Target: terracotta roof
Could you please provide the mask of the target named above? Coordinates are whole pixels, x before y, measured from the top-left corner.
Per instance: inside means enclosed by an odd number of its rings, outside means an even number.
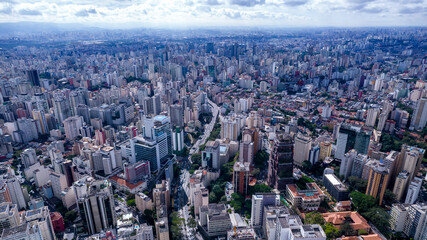
[[[135,184],[129,182],[124,179],[118,177],[118,176],[114,176],[109,178],[109,179],[118,183],[116,184],[120,184],[119,185],[128,187],[129,189],[133,189],[137,187],[143,183],[144,182],[140,181]]]
[[[329,222],[336,226],[338,226],[346,222],[346,217],[352,218],[350,224],[353,228],[355,230],[366,229],[370,229],[370,225],[367,222],[358,212],[354,211],[346,211],[342,212],[337,212],[323,213],[322,215],[326,222]]]

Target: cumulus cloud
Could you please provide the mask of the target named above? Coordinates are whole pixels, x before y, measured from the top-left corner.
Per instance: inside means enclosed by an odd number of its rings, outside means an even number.
[[[28,9],[22,9],[17,12],[21,15],[34,16],[38,16],[43,14],[38,10]]]
[[[0,8],[0,14],[3,14],[8,15],[12,13],[12,7],[10,6],[7,6]]]
[[[217,0],[207,0],[206,3],[207,4],[213,6],[222,4]]]
[[[295,6],[299,6],[307,4],[310,1],[308,0],[286,0],[284,3],[285,5],[293,7]]]
[[[231,0],[230,3],[234,5],[237,5],[245,7],[252,7],[256,5],[261,5],[265,4],[265,0]]]
[[[90,9],[83,9],[75,13],[75,16],[83,17],[87,17],[92,14],[97,14],[97,10],[93,8],[88,8]]]

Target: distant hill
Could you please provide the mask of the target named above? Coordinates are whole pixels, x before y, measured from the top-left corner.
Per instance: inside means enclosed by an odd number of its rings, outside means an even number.
[[[20,33],[49,32],[67,31],[84,30],[96,30],[96,29],[100,30],[102,28],[91,27],[80,24],[66,23],[57,23],[35,22],[18,22],[14,23],[0,23],[0,34]]]

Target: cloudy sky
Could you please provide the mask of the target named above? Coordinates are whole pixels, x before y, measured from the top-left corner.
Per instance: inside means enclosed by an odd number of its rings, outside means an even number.
[[[23,21],[65,23],[80,23],[95,26],[121,28],[144,27],[177,27],[230,26],[266,26],[291,27],[314,26],[427,26],[427,0],[167,0],[138,0],[47,0],[43,1],[31,0],[0,0],[0,22],[18,22]]]

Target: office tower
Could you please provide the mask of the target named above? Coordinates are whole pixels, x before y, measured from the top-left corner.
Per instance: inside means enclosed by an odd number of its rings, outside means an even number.
[[[179,104],[175,104],[171,105],[169,110],[170,112],[171,125],[174,127],[184,127],[184,115],[183,106]]]
[[[337,201],[345,201],[349,199],[349,191],[347,187],[333,174],[324,174],[323,181],[323,183],[326,189],[331,196]]]
[[[50,175],[51,185],[52,183],[52,189],[53,193],[56,198],[61,199],[61,195],[63,190],[68,187],[67,182],[65,175],[56,172],[52,172]]]
[[[379,199],[379,205],[383,204],[382,203],[383,198],[386,187],[387,189],[388,177],[389,173],[387,169],[385,167],[381,162],[379,166],[375,168],[370,170],[368,181],[368,185],[365,194],[368,195],[372,196],[375,198]]]
[[[403,201],[403,199],[406,195],[405,194],[407,189],[408,183],[409,181],[410,183],[409,177],[409,173],[405,170],[404,170],[400,172],[396,178],[394,183],[393,192],[395,194],[397,202],[398,201]]]
[[[311,138],[302,134],[298,133],[296,137],[295,138],[295,149],[293,159],[294,157],[294,164],[300,167],[302,167],[302,163],[307,160],[309,156],[309,152],[311,148]]]
[[[1,233],[5,229],[13,228],[21,224],[20,219],[19,212],[16,204],[12,204],[12,203],[7,201],[5,202],[1,202],[0,205],[0,231]]]
[[[156,188],[154,189],[153,190],[153,197],[154,205],[157,212],[163,206],[167,207],[166,208],[166,213],[170,207],[170,192],[169,185],[168,181],[164,180],[162,180],[162,182],[160,184],[156,184]]]
[[[62,125],[62,122],[69,117],[71,117],[71,113],[70,104],[64,93],[60,92],[55,92],[53,97],[54,113],[56,119],[58,123],[58,125]]]
[[[252,138],[250,134],[243,134],[243,137],[241,142],[240,142],[239,161],[242,162],[247,162],[251,164],[253,162],[254,152],[254,143],[252,142]]]
[[[34,210],[26,211],[24,215],[24,219],[27,223],[31,222],[36,224],[37,225],[44,240],[56,240],[56,238],[51,219],[49,210],[47,206],[43,206],[45,207],[39,208]]]
[[[1,237],[2,240],[9,240],[24,239],[39,240],[43,240],[45,239],[42,235],[40,231],[38,224],[26,223],[24,224],[6,229],[2,232]]]
[[[3,195],[6,199],[10,197],[11,202],[17,205],[17,206],[19,210],[27,208],[26,207],[26,203],[20,183],[16,177],[14,172],[12,168],[1,167],[0,170],[0,182],[3,182],[7,186],[3,185],[3,191],[4,191]]]
[[[159,219],[159,221],[156,221],[155,225],[156,231],[156,236],[158,240],[169,240],[169,230],[167,217],[162,217],[164,218]]]
[[[237,162],[234,164],[233,171],[233,182],[234,192],[242,194],[243,196],[247,195],[248,191],[249,175],[250,167],[250,163],[248,162]]]
[[[144,127],[142,136],[137,136],[130,140],[131,147],[135,160],[131,159],[131,163],[137,162],[145,160],[150,162],[150,168],[152,172],[158,171],[161,167],[161,165],[166,163],[168,159],[172,156],[172,139],[170,125],[170,121],[168,117],[160,115],[152,118],[144,118]]]
[[[48,124],[46,119],[45,112],[42,110],[35,110],[35,108],[32,112],[33,118],[36,122],[38,131],[39,131],[39,134],[44,135],[49,133],[49,131]]]
[[[422,179],[417,177],[415,177],[411,182],[408,188],[408,189],[405,201],[406,204],[414,204],[418,199],[419,194],[422,184]]]
[[[379,109],[375,108],[372,108],[368,109],[367,117],[366,120],[365,125],[369,127],[374,127],[379,111]]]
[[[418,100],[417,105],[415,109],[415,111],[412,117],[411,124],[411,129],[420,130],[421,130],[426,126],[427,120],[427,98],[420,98],[422,99]]]
[[[225,117],[221,122],[221,139],[228,139],[234,141],[236,141],[240,133],[240,128],[238,123],[236,119],[235,118]]]
[[[89,107],[87,105],[83,104],[79,104],[76,109],[76,115],[79,116],[83,117],[83,121],[88,124],[92,123],[90,122],[91,120],[89,112]]]
[[[264,207],[269,206],[277,206],[281,205],[280,199],[280,195],[277,195],[273,193],[258,193],[260,194],[256,194],[252,195],[251,217],[251,223],[252,227],[257,228],[263,226],[264,214]]]
[[[23,144],[24,143],[28,143],[28,142],[38,138],[38,133],[36,121],[32,119],[21,118],[16,121],[19,129],[19,132],[18,132],[22,139]]]
[[[135,194],[135,198],[136,208],[142,213],[144,213],[145,210],[153,210],[153,203],[152,199],[148,197],[148,196],[141,192],[137,192],[139,193]]]
[[[324,160],[328,157],[332,156],[331,155],[332,149],[332,144],[330,142],[326,141],[327,142],[322,142],[318,145],[320,145],[319,160],[323,161]]]
[[[27,78],[30,83],[34,86],[40,86],[40,81],[38,71],[34,69],[30,70],[28,70],[27,73]]]
[[[76,195],[78,210],[85,230],[90,234],[98,233],[104,230],[112,228],[116,226],[116,218],[114,206],[114,201],[112,188],[110,182],[106,180],[95,180],[90,177],[85,177],[75,182],[73,185]]]
[[[218,141],[209,141],[207,142],[206,143],[205,148],[202,152],[202,167],[206,168],[219,169],[220,169],[220,160],[219,162],[220,154],[220,145]]]
[[[407,217],[409,206],[409,205],[397,203],[393,204],[391,210],[389,223],[390,221],[390,229],[395,232],[402,232],[404,228],[405,224],[405,221]]]
[[[414,205],[410,205],[407,212],[407,216],[405,220],[405,224],[403,230],[403,231],[407,237],[415,239],[425,239],[425,228],[427,217],[427,205],[423,204],[412,204]]]
[[[344,179],[348,178],[351,174],[352,169],[353,167],[353,163],[357,156],[357,152],[353,149],[354,150],[351,150],[345,154],[341,161],[340,169],[340,173],[339,174],[344,177]]]
[[[181,153],[184,149],[185,145],[184,144],[184,133],[183,128],[177,127],[172,132],[172,133],[173,153]]]
[[[37,163],[38,159],[37,158],[36,151],[32,148],[26,148],[21,154],[21,161],[24,165],[26,169],[27,168]]]
[[[287,183],[288,184],[293,183],[293,142],[291,136],[281,134],[277,136],[274,142],[272,151],[270,155],[268,169],[268,176],[267,183],[272,187],[279,190],[284,190]]]
[[[227,231],[231,228],[231,221],[225,205],[223,204],[209,204],[208,206],[204,206],[200,207],[199,219],[199,224],[203,229],[202,233],[206,233],[208,239],[219,239],[224,237],[227,235]]]
[[[80,129],[83,125],[83,117],[79,116],[75,116],[65,119],[63,122],[65,134],[67,139],[71,140],[74,139],[79,136],[79,131]]]
[[[309,156],[308,161],[313,165],[317,162],[319,161],[320,148],[319,146],[315,146],[311,148],[309,152]]]
[[[367,154],[369,149],[370,140],[372,131],[363,127],[352,125],[346,124],[342,124],[339,130],[337,142],[337,149],[335,155],[336,158],[341,159],[345,156],[343,155],[354,148],[358,153]]]

